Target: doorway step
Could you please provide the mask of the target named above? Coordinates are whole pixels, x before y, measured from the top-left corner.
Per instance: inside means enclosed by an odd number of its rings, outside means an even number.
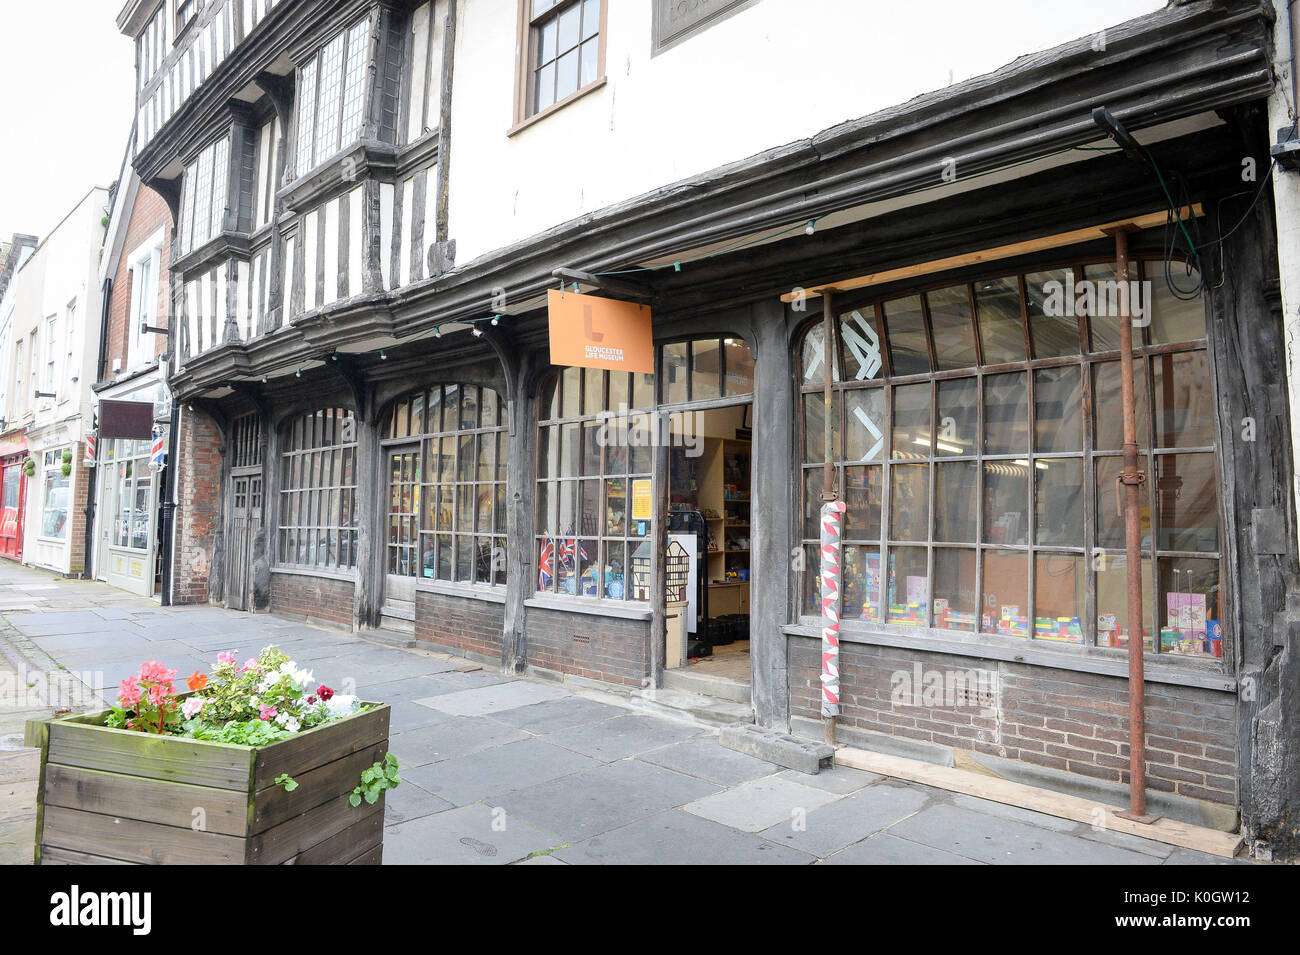
[[[631,692],[629,702],[636,708],[678,719],[684,719],[714,727],[719,727],[739,722],[748,723],[753,721],[752,707],[747,700],[742,703],[665,686],[662,690],[637,689]]]
[[[748,680],[742,680],[707,672],[701,665],[664,670],[664,688],[715,699],[748,705],[751,701],[751,687]]]

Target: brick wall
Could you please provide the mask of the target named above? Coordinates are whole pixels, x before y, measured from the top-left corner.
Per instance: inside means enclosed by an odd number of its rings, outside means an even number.
[[[527,661],[530,665],[602,681],[641,687],[649,674],[649,621],[564,612],[530,606],[527,611]]]
[[[500,656],[503,642],[504,604],[423,591],[417,591],[415,597],[415,611],[414,634],[417,640],[496,658]]]
[[[207,602],[210,596],[211,566],[216,533],[220,526],[222,455],[222,437],[216,423],[201,411],[181,410],[182,423],[177,448],[177,507],[174,514],[173,602],[178,604]]]
[[[1129,728],[1126,678],[844,642],[841,646],[841,725],[972,751],[1117,783],[1128,784]],[[1222,692],[1161,684],[1146,685],[1147,783],[1150,789],[1228,805],[1237,804],[1234,696]],[[820,641],[796,636],[788,644],[791,715],[820,719]],[[925,689],[938,673],[946,686],[993,687],[993,709],[981,709],[988,700]],[[977,679],[960,681],[953,676],[974,671]]]
[[[115,358],[123,370],[128,368],[129,325],[133,290],[129,257],[161,227],[164,233],[157,286],[153,291],[157,301],[154,327],[168,327],[170,314],[168,270],[170,262],[171,222],[170,211],[161,196],[141,183],[128,222],[118,268],[113,278],[113,286],[109,304],[106,336],[104,378],[111,381]],[[150,335],[141,340],[155,357],[166,351],[168,339],[161,335]]]
[[[272,572],[270,609],[274,612],[288,614],[332,623],[349,628],[353,626],[354,583],[349,580],[300,574]]]
[[[69,556],[69,574],[74,575],[85,572],[86,536],[87,517],[86,510],[89,497],[90,471],[81,465],[84,454],[84,443],[76,442],[72,447],[72,478],[74,485],[74,499],[71,505],[70,525],[68,534]]]

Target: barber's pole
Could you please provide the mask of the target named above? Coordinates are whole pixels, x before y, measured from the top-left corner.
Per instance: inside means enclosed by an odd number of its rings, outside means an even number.
[[[90,468],[95,467],[97,454],[97,439],[95,435],[91,434],[87,434],[84,439],[83,466]]]
[[[821,605],[823,621],[822,636],[822,716],[829,719],[839,716],[840,689],[839,680],[839,637],[842,600],[841,577],[842,537],[841,526],[846,503],[837,500],[824,503],[821,509],[820,561],[821,573]]]
[[[159,470],[165,465],[166,457],[164,436],[160,431],[154,435],[152,445],[149,467],[154,470]]]

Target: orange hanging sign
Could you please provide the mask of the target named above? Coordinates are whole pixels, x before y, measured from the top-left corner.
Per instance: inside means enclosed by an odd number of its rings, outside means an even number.
[[[551,364],[654,374],[654,358],[650,306],[573,292],[550,290],[548,296]]]

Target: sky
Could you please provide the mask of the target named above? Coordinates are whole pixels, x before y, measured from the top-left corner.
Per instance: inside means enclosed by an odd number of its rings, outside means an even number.
[[[43,239],[94,185],[110,186],[120,172],[133,115],[134,42],[117,31],[115,19],[125,0],[61,0],[58,4],[3,0],[4,29],[0,29],[0,66],[4,81],[0,105],[0,235],[6,239],[16,232],[34,234]]]

